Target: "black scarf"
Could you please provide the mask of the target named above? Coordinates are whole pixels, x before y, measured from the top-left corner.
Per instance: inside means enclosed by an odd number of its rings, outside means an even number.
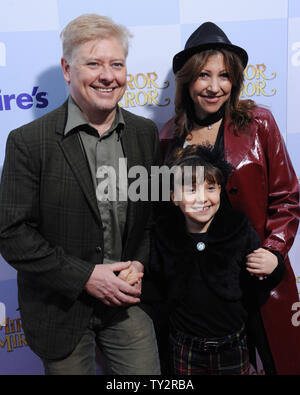
[[[217,112],[210,114],[206,117],[203,119],[199,119],[195,113],[195,111],[193,111],[192,116],[192,118],[197,125],[202,126],[208,126],[213,124],[217,122],[222,118],[224,117],[225,111],[225,105],[223,105]]]

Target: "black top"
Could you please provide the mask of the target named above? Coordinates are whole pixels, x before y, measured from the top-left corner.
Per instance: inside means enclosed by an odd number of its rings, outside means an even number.
[[[261,245],[258,235],[245,215],[224,205],[221,200],[221,205],[205,234],[189,234],[186,229],[184,216],[178,207],[170,205],[170,209],[156,220],[152,230],[151,247],[151,256],[149,268],[143,279],[143,288],[142,299],[144,303],[152,303],[159,305],[165,302],[167,311],[165,315],[169,315],[172,325],[183,332],[203,337],[222,337],[235,332],[241,328],[246,319],[262,305],[268,297],[270,290],[277,286],[284,274],[285,267],[282,260],[273,272],[266,280],[259,281],[256,276],[251,276],[246,269],[246,256]],[[196,248],[199,242],[205,243],[205,249]]]
[[[247,317],[247,313],[241,301],[242,300],[229,301],[219,296],[211,289],[203,278],[200,270],[201,260],[200,258],[194,268],[188,281],[186,294],[177,307],[172,313],[170,319],[173,327],[185,333],[196,336],[209,338],[218,337],[222,337],[237,332],[245,322]],[[195,248],[198,242],[205,242],[206,234],[202,233],[199,234],[191,234]],[[215,263],[211,262],[212,266]]]
[[[214,146],[214,150],[218,152],[221,158],[224,159],[224,117],[219,128],[216,140]]]

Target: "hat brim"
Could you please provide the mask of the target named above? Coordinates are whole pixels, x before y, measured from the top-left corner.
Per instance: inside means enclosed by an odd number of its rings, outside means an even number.
[[[194,55],[194,54],[199,53],[206,50],[213,49],[226,49],[233,52],[239,56],[242,62],[244,69],[247,65],[248,61],[248,55],[246,51],[242,48],[238,46],[231,44],[221,43],[209,43],[200,45],[192,48],[186,49],[176,54],[173,59],[173,69],[174,75],[181,69],[188,59]]]

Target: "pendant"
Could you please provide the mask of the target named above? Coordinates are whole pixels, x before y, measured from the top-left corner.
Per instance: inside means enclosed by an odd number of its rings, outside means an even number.
[[[212,125],[208,125],[208,129],[210,130],[213,129],[213,125],[211,124]]]
[[[201,242],[198,242],[196,246],[197,250],[199,251],[203,251],[205,248],[205,243]]]

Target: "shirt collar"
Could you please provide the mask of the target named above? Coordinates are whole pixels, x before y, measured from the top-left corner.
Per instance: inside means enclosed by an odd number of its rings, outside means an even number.
[[[66,135],[73,130],[82,126],[88,126],[94,129],[88,122],[84,115],[80,109],[71,96],[69,96],[68,101],[68,114],[67,121],[64,132],[64,135]],[[122,131],[125,124],[124,118],[121,110],[119,106],[117,108],[116,115],[111,127],[106,133],[110,133],[116,130]]]

